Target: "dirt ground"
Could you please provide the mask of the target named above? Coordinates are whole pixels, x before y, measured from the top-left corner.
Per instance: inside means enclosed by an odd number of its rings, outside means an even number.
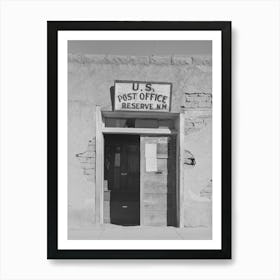
[[[205,227],[187,227],[183,228],[169,227],[162,227],[140,226],[121,226],[110,224],[104,224],[102,225],[94,225],[90,227],[78,229],[69,229],[68,234],[68,239],[75,240],[212,240],[212,235],[211,228]]]

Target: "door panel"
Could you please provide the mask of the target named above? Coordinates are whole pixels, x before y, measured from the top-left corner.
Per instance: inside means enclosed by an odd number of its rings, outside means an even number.
[[[106,135],[105,140],[105,176],[108,181],[108,188],[110,192],[110,221],[112,224],[125,225],[140,225],[140,157],[139,136],[117,135]]]
[[[141,169],[142,205],[141,220],[143,225],[158,226],[176,226],[176,150],[176,136],[161,136],[157,137],[147,136],[141,136]],[[149,160],[155,161],[149,157],[151,155],[145,155],[146,147],[147,144],[156,144],[156,170],[150,171],[146,161]]]

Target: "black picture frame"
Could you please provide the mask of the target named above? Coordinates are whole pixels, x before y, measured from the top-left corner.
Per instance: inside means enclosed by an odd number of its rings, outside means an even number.
[[[162,22],[150,21],[142,22],[124,21],[120,22],[108,21],[47,21],[47,91],[48,95],[47,100],[47,140],[48,144],[47,169],[48,174],[47,205],[47,258],[50,259],[231,259],[231,21],[199,21],[177,22],[164,21]],[[72,249],[62,250],[58,249],[58,141],[58,31],[62,30],[164,30],[168,31],[183,30],[220,30],[222,35],[222,106],[221,110],[222,114],[222,203],[222,230],[221,234],[222,240],[222,246],[221,250],[214,250],[210,249],[200,250],[78,250]]]

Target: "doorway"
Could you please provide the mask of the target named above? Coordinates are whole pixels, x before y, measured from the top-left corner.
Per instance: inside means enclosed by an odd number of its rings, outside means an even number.
[[[105,150],[104,165],[104,178],[107,182],[109,196],[108,207],[108,213],[110,216],[110,223],[113,224],[127,226],[131,226],[140,225],[140,136],[138,135],[105,134],[104,137]]]

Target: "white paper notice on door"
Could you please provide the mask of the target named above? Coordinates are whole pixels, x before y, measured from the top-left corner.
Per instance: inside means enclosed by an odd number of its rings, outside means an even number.
[[[145,146],[145,156],[146,168],[146,172],[153,172],[157,171],[157,144],[155,143],[146,143]]]

